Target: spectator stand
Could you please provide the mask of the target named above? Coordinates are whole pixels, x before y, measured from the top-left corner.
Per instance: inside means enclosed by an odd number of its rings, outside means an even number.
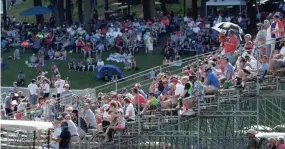
[[[245,88],[243,92],[235,88],[225,89],[221,89],[217,95],[205,96],[206,100],[206,105],[200,106],[199,104],[196,109],[197,113],[193,118],[176,116],[178,120],[178,124],[174,125],[169,122],[172,121],[162,115],[165,110],[151,112],[151,115],[145,115],[137,120],[135,125],[138,125],[138,136],[133,139],[124,138],[119,135],[119,140],[117,136],[116,139],[115,148],[128,148],[136,146],[139,144],[139,146],[167,146],[180,148],[184,148],[190,145],[194,147],[210,146],[219,149],[221,146],[235,148],[244,148],[244,144],[245,140],[243,130],[238,133],[238,130],[248,126],[263,124],[264,125],[268,125],[270,120],[270,128],[284,123],[284,120],[282,106],[282,96],[284,96],[280,83],[285,78],[274,78],[269,76],[261,83],[252,81],[247,83],[256,86],[256,90],[249,88]],[[102,91],[98,89],[88,90],[91,94]],[[198,56],[186,61],[191,63],[191,60],[197,60]],[[116,86],[108,89],[114,89],[118,91],[120,87]],[[117,83],[105,85],[105,89]],[[174,69],[171,73],[176,74],[180,72]],[[268,110],[263,107],[270,108],[271,106],[271,112],[264,112]],[[148,83],[146,82],[141,82],[143,88]],[[108,148],[106,144],[101,144],[103,148]],[[160,66],[159,70],[163,72],[164,67]],[[262,88],[262,86],[268,86],[271,85],[271,88]],[[187,135],[188,133],[197,134],[196,136]],[[183,136],[187,136],[183,142],[181,138]],[[252,94],[250,96],[245,93],[249,92],[250,90]],[[173,131],[169,132],[169,127],[173,128]],[[270,99],[273,97],[276,99],[274,102]],[[113,142],[110,147],[114,149]],[[207,104],[210,106],[215,108],[208,108]],[[276,115],[276,111],[278,111],[279,116]],[[184,144],[184,142],[191,142],[188,144]],[[131,77],[136,78],[137,74]],[[273,112],[272,107],[276,107]],[[133,143],[128,143],[128,141],[133,141]],[[168,70],[165,65],[165,71]],[[186,126],[183,126],[184,122]],[[143,129],[149,129],[148,131]]]
[[[54,128],[51,122],[37,122],[25,121],[5,120],[0,120],[1,130],[1,147],[4,148],[25,148],[36,149],[41,148],[40,144],[44,143],[47,144],[51,141],[49,136],[50,134],[50,130]]]

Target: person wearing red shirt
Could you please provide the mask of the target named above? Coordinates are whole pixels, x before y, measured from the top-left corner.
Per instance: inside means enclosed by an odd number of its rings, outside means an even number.
[[[233,65],[235,65],[235,57],[234,53],[236,50],[238,46],[239,42],[237,36],[236,36],[234,31],[233,30],[229,30],[229,39],[225,42],[224,43],[224,49],[225,55],[229,60],[229,62]]]
[[[133,91],[133,96],[134,94],[133,101],[134,104],[137,108],[139,105],[141,111],[146,103],[146,100],[144,96],[140,94],[137,88],[134,88]]]
[[[275,34],[276,41],[275,44],[276,42],[275,47],[275,54],[279,54],[282,47],[280,47],[280,42],[279,42],[284,35],[284,25],[280,19],[280,16],[277,14],[276,13],[273,17],[273,21],[276,23],[275,27],[272,32],[272,34]]]

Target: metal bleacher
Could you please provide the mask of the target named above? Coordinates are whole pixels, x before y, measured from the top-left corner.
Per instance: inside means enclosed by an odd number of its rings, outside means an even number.
[[[158,111],[150,111],[146,114],[138,116],[136,122],[127,122],[127,129],[123,132],[116,132],[113,143],[101,143],[98,135],[94,140],[86,139],[73,143],[73,148],[96,149],[159,149],[163,148],[180,149],[242,149],[246,148],[247,140],[245,133],[249,128],[255,128],[259,131],[272,131],[285,132],[285,118],[285,111],[283,107],[285,107],[285,76],[275,77],[268,75],[263,82],[253,81],[248,81],[245,88],[241,88],[220,89],[217,94],[205,95],[205,99],[206,103],[202,105],[197,105],[194,109],[197,115],[189,116],[184,116],[178,115],[177,109],[162,109]],[[123,81],[119,81],[83,91],[93,96],[100,92],[118,91],[123,88],[131,88],[134,83],[140,83],[143,89],[147,89],[152,81],[146,77],[151,71],[160,72],[170,71],[173,74],[180,74],[181,68],[208,55],[209,54],[197,56],[182,60],[182,67],[167,65],[154,68],[131,76]],[[5,143],[5,139],[10,138],[1,134],[1,148],[14,148]],[[263,130],[259,128],[260,126],[269,127],[271,130]],[[1,129],[1,133],[10,133]],[[24,143],[18,143],[19,146],[23,146]],[[22,139],[20,142],[26,139]]]

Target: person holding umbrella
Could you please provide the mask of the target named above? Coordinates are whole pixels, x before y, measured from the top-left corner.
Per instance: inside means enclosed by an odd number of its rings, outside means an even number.
[[[239,42],[234,30],[230,29],[228,32],[228,36],[226,41],[224,43],[224,52],[225,58],[226,56],[229,60],[229,62],[233,65],[235,65],[235,56],[234,54],[237,49],[239,45]]]

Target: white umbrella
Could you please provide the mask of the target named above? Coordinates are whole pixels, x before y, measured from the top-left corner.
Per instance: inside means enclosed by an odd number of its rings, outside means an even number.
[[[222,31],[227,31],[231,29],[235,31],[237,32],[235,33],[243,34],[243,30],[242,29],[239,25],[229,22],[220,22],[222,23],[218,23],[213,27],[212,28],[212,29],[217,30],[219,33],[222,29]]]
[[[121,6],[116,9],[125,9],[129,7],[126,5],[122,6]]]
[[[111,6],[117,6],[122,5],[122,3],[112,3]]]

